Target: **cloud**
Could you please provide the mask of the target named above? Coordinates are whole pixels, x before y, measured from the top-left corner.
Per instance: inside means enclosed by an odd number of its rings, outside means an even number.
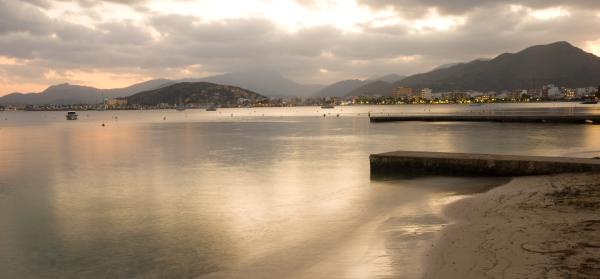
[[[307,83],[326,83],[348,78],[362,78],[390,73],[411,74],[429,70],[440,64],[492,57],[505,51],[517,51],[528,46],[566,40],[580,46],[595,49],[600,37],[600,16],[600,3],[596,1],[496,1],[492,0],[474,1],[359,0],[364,11],[385,10],[343,25],[330,24],[326,21],[311,24],[311,13],[317,13],[319,20],[324,17],[319,7],[336,5],[336,1],[294,1],[308,10],[297,11],[304,16],[295,31],[264,14],[251,13],[216,17],[201,13],[165,13],[149,8],[151,1],[112,1],[0,0],[0,58],[0,71],[4,79],[0,86],[0,95],[16,88],[1,85],[23,83],[47,84],[90,80],[87,84],[110,88],[106,77],[94,80],[94,73],[104,77],[112,73],[128,76],[128,80],[156,77],[180,78],[239,71],[277,71],[294,80]],[[211,1],[201,1],[196,8],[201,12],[204,4]],[[10,65],[1,61],[20,61]]]
[[[600,9],[600,1],[590,0],[511,0],[507,1],[503,0],[359,0],[360,3],[374,9],[380,9],[390,7],[407,14],[414,16],[425,13],[429,9],[434,8],[445,14],[464,14],[475,9],[484,8],[493,11],[497,6],[517,5],[521,5],[537,9],[541,9],[559,6],[580,9]]]

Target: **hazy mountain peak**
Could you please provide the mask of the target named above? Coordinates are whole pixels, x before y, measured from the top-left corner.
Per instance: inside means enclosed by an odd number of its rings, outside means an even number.
[[[347,80],[344,80],[336,82],[314,93],[314,97],[341,97],[356,89],[365,84],[365,81],[358,79],[351,79]]]
[[[354,79],[344,80],[336,82],[315,93],[314,96],[319,97],[332,97],[353,96],[362,92],[370,92],[371,95],[389,95],[391,91],[389,89],[392,84],[400,81],[406,77],[404,76],[393,73],[382,76],[372,77],[366,80]]]
[[[221,84],[236,86],[257,92],[266,96],[276,97],[289,96],[307,96],[324,87],[320,85],[313,85],[301,84],[287,78],[275,71],[264,70],[252,72],[247,71],[227,73],[198,79],[185,79],[180,81],[204,81]]]
[[[380,80],[369,82],[357,88],[346,94],[346,96],[387,96],[391,94],[396,86],[392,83],[386,81]]]
[[[380,77],[368,79],[371,81],[383,81],[391,83],[394,83],[399,81],[405,78],[407,76],[400,75],[393,73],[392,74],[388,74]]]

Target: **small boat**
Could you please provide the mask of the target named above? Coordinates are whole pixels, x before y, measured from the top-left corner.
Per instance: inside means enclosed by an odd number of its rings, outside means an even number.
[[[66,115],[66,119],[69,120],[77,120],[78,118],[78,114],[74,111],[68,111]]]
[[[588,100],[589,101],[584,101],[580,103],[582,104],[598,104],[598,101]]]
[[[327,104],[320,107],[323,109],[331,109],[335,108],[335,106],[330,104]]]
[[[206,108],[206,111],[217,111],[217,108],[213,106]]]
[[[176,108],[177,111],[182,111],[186,110],[186,107],[183,105],[177,105]]]

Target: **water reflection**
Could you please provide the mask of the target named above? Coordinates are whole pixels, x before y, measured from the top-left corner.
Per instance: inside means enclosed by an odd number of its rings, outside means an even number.
[[[420,260],[434,233],[446,224],[440,213],[442,205],[463,194],[485,190],[501,181],[478,178],[425,177],[414,179],[370,180],[368,154],[402,149],[517,154],[559,155],[563,153],[600,149],[599,126],[589,126],[483,123],[389,123],[373,125],[364,117],[327,118],[307,116],[268,117],[254,116],[228,120],[202,113],[159,112],[119,112],[118,122],[105,112],[88,112],[79,123],[67,123],[50,112],[39,121],[40,114],[27,114],[23,123],[2,124],[0,132],[0,268],[8,278],[108,277],[112,278],[153,277],[300,277],[356,278],[416,275],[421,271]],[[166,122],[161,118],[168,113]]]

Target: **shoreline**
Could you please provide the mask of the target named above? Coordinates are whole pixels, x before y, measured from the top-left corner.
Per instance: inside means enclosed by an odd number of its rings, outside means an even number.
[[[452,223],[442,231],[429,253],[429,257],[426,261],[427,271],[423,278],[544,278],[548,277],[589,278],[600,278],[600,196],[600,174],[595,173],[520,177],[490,191],[460,200],[447,206],[443,213]]]

